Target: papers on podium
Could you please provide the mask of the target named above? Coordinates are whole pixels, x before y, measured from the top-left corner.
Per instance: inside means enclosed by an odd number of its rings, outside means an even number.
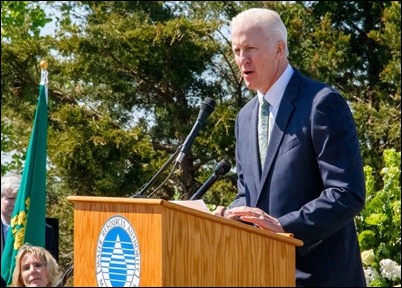
[[[212,213],[211,212],[205,203],[202,199],[197,199],[199,200],[170,200],[169,202],[184,206],[197,210],[208,213]]]

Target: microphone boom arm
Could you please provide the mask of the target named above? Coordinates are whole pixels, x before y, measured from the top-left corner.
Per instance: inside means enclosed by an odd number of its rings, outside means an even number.
[[[140,191],[136,193],[128,198],[141,198],[144,193],[154,182],[158,176],[166,170],[168,165],[169,165],[175,160],[174,168],[178,167],[188,151],[191,147],[198,133],[198,129],[199,131],[203,125],[206,118],[214,111],[215,107],[215,101],[207,96],[202,103],[197,120],[192,129],[190,133],[187,137],[185,141],[168,160],[151,179],[150,181],[143,186]],[[177,157],[178,153],[180,155]]]
[[[147,191],[149,188],[155,181],[159,176],[161,174],[162,174],[173,161],[176,157],[177,155],[180,151],[181,145],[176,151],[168,160],[148,182],[149,183],[146,183],[140,191],[129,197],[130,198],[141,198],[145,191]]]

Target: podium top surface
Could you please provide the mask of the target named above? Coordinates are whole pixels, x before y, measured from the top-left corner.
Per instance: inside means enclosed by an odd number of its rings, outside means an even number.
[[[211,213],[198,210],[175,203],[167,200],[161,199],[137,198],[115,197],[85,196],[68,196],[67,200],[75,205],[78,204],[87,204],[94,203],[98,204],[131,205],[138,205],[161,206],[167,209],[171,209],[180,211],[184,213],[190,214],[226,225],[231,226],[267,237],[288,243],[298,247],[303,246],[303,241],[292,237],[294,236],[290,233],[277,233],[259,228],[254,226],[243,223],[237,221],[216,216]]]

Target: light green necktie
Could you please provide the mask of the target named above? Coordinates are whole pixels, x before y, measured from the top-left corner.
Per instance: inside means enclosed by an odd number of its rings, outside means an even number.
[[[261,168],[263,169],[264,164],[268,148],[268,142],[269,120],[269,103],[263,98],[262,104],[260,104],[259,115],[258,132],[259,150],[260,154]]]

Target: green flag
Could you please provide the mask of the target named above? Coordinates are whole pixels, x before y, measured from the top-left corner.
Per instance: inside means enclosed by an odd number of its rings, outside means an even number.
[[[27,242],[33,245],[45,247],[45,231],[46,209],[46,163],[48,116],[47,93],[47,71],[42,71],[42,80],[39,86],[39,97],[29,144],[28,148],[20,187],[17,195],[9,229],[1,259],[1,275],[9,287],[12,281],[12,275],[15,265],[15,257],[20,247]]]

